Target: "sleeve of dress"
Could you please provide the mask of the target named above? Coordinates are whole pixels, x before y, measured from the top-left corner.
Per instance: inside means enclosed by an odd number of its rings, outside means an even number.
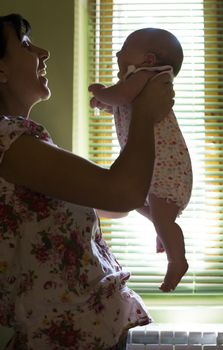
[[[20,117],[14,117],[0,116],[0,164],[4,157],[5,152],[9,149],[13,142],[15,142],[21,135],[26,134],[40,139],[48,142],[52,143],[50,136],[43,126],[40,125],[31,120]]]

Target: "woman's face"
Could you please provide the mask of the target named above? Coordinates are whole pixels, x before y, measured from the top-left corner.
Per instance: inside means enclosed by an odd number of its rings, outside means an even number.
[[[1,66],[4,72],[5,81],[4,84],[4,90],[7,91],[6,97],[19,108],[19,105],[24,108],[30,110],[33,105],[40,101],[48,99],[50,96],[50,91],[48,87],[48,81],[45,76],[46,74],[46,61],[49,57],[49,52],[32,44],[27,36],[24,36],[20,42],[13,28],[9,23],[5,27],[5,33],[7,42],[7,46],[5,56],[0,61]]]

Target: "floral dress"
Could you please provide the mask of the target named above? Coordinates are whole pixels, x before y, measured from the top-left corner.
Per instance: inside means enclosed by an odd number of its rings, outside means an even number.
[[[104,241],[100,230],[99,221],[93,209],[76,205],[32,191],[27,188],[15,185],[0,178],[0,324],[9,327],[13,327],[15,331],[14,350],[61,350],[65,349],[82,350],[105,350],[117,344],[126,330],[133,326],[147,324],[150,320],[142,300],[125,285],[129,277],[129,273],[122,270],[120,266]],[[10,117],[0,116],[0,164],[4,157],[4,152],[8,150],[12,143],[24,133],[48,142],[52,143],[50,136],[43,127],[30,120],[19,117]]]
[[[158,198],[166,199],[169,202],[174,202],[179,208],[179,214],[185,209],[191,197],[192,185],[192,167],[189,152],[175,115],[173,111],[171,111],[168,116],[164,118],[161,122],[155,124],[154,128],[155,144],[155,159],[153,173],[149,190],[145,205],[149,205],[149,194],[153,194]],[[121,149],[125,146],[127,140],[129,127],[131,116],[131,110],[129,105],[114,106],[114,116],[117,135]],[[150,67],[145,67],[137,68],[131,65],[128,70],[125,79],[127,79],[129,75],[141,70],[146,70],[157,73],[156,76],[167,72],[172,76],[172,66]]]

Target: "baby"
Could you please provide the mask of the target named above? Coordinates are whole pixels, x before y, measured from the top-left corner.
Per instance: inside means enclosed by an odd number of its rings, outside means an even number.
[[[164,292],[169,292],[174,290],[188,269],[188,265],[185,255],[184,237],[181,228],[175,221],[177,217],[187,205],[191,196],[192,184],[192,172],[190,156],[182,134],[173,111],[165,118],[154,126],[155,146],[155,157],[153,175],[148,195],[144,207],[137,211],[152,221],[157,233],[157,252],[166,251],[168,262],[166,274],[163,282],[159,288]],[[183,59],[183,50],[177,38],[171,33],[163,29],[149,28],[144,28],[134,32],[129,35],[117,55],[119,70],[118,76],[119,80],[117,84],[109,87],[99,84],[93,84],[88,87],[93,96],[90,103],[92,108],[96,107],[114,114],[117,136],[122,149],[125,145],[127,139],[131,113],[131,103],[143,88],[147,81],[167,72],[174,77],[179,73]]]

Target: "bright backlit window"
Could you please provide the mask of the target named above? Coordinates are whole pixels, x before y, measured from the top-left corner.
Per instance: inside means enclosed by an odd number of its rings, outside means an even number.
[[[184,50],[184,61],[181,71],[175,81],[176,100],[174,109],[191,154],[194,177],[193,191],[190,203],[178,221],[184,232],[187,256],[191,268],[178,287],[176,293],[196,294],[205,293],[221,294],[223,290],[223,189],[222,185],[223,151],[222,146],[223,134],[223,24],[223,6],[222,1],[214,0],[192,0],[188,1],[144,0],[135,1],[129,0],[109,0],[99,1],[89,0],[89,82],[99,81],[108,85],[117,83],[117,72],[116,53],[122,45],[127,35],[137,29],[145,27],[159,27],[170,31],[178,37]],[[157,291],[165,273],[166,265],[166,255],[155,253],[155,233],[152,223],[135,212],[131,212],[127,218],[116,220],[102,220],[102,229],[109,244],[123,267],[131,271],[132,275],[129,285],[139,293],[153,293]],[[109,166],[120,151],[115,132],[113,117],[103,112],[89,110],[89,155],[92,160],[104,166]]]

